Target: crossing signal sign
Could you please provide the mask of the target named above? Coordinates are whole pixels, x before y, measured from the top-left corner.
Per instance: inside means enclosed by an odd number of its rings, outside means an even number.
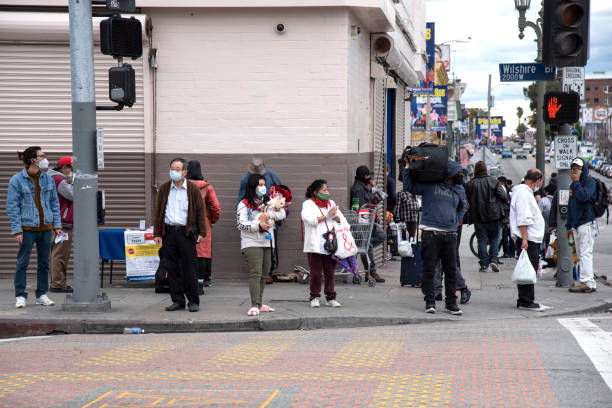
[[[542,55],[544,66],[566,67],[571,66],[586,66],[589,55],[589,34],[590,0],[544,0]]]
[[[578,122],[579,118],[579,107],[580,97],[578,93],[574,92],[549,92],[545,95],[543,110],[545,122],[551,125],[557,125],[572,124]]]

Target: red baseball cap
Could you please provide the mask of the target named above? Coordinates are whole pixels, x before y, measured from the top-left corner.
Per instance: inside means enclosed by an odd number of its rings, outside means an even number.
[[[65,156],[61,158],[60,158],[57,164],[60,165],[67,165],[72,167],[72,157],[70,156]]]

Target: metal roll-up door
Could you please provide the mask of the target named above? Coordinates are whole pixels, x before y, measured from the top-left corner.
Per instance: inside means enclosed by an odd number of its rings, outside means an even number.
[[[397,161],[401,156],[406,145],[405,138],[405,129],[406,123],[404,94],[405,96],[405,87],[399,82],[396,90],[395,117],[395,155],[396,160],[392,160],[392,165],[395,169],[396,180],[398,175],[399,167]]]
[[[0,200],[0,278],[14,275],[16,244],[10,234],[10,227],[5,209],[7,187],[11,175],[23,168],[16,156],[16,152],[32,145],[40,145],[47,153],[52,168],[60,157],[72,153],[70,59],[69,44],[32,44],[8,42],[0,44]],[[143,72],[145,68],[142,59],[126,61],[135,68],[137,100],[135,105],[122,111],[97,111],[97,126],[104,128],[105,169],[99,173],[99,187],[106,191],[106,227],[137,227],[139,219],[145,219],[145,168],[144,139],[145,125]],[[114,59],[99,53],[99,47],[95,47],[96,100],[98,105],[111,105],[108,95],[108,69],[117,64]],[[35,271],[35,254],[30,263],[29,273]]]
[[[387,118],[386,114],[387,104],[387,89],[385,85],[385,79],[375,79],[373,90],[374,94],[374,118],[373,169],[375,173],[376,184],[383,190],[385,183],[385,177],[384,177],[386,153],[386,122]],[[383,261],[386,244],[383,244],[374,249],[374,257],[377,265],[381,265]],[[383,228],[384,216],[384,203],[377,207],[379,218],[379,225]]]

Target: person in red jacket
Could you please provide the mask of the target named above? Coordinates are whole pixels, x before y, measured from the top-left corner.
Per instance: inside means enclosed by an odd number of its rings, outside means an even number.
[[[51,253],[51,274],[50,291],[57,293],[69,293],[73,292],[73,288],[67,284],[66,277],[69,260],[72,248],[73,228],[73,196],[74,198],[72,179],[73,181],[73,164],[71,156],[65,156],[58,161],[57,166],[53,170],[49,170],[48,173],[54,180],[59,201],[61,218],[63,231],[69,237],[66,240],[56,243],[57,234],[54,233],[52,240]]]
[[[219,220],[221,212],[221,206],[214,189],[203,177],[200,162],[193,160],[188,163],[187,168],[188,172],[186,178],[197,185],[199,187],[206,210],[206,221],[208,233],[206,237],[196,246],[198,257],[198,285],[200,294],[203,294],[203,286],[210,287],[211,283],[212,245],[212,232],[211,225],[216,223]]]

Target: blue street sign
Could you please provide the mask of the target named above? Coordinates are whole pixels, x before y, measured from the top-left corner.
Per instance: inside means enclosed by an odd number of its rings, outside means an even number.
[[[535,81],[545,81],[554,80],[556,76],[556,67],[546,67],[542,64],[538,63],[510,63],[508,64],[499,64],[500,78],[501,82]]]

